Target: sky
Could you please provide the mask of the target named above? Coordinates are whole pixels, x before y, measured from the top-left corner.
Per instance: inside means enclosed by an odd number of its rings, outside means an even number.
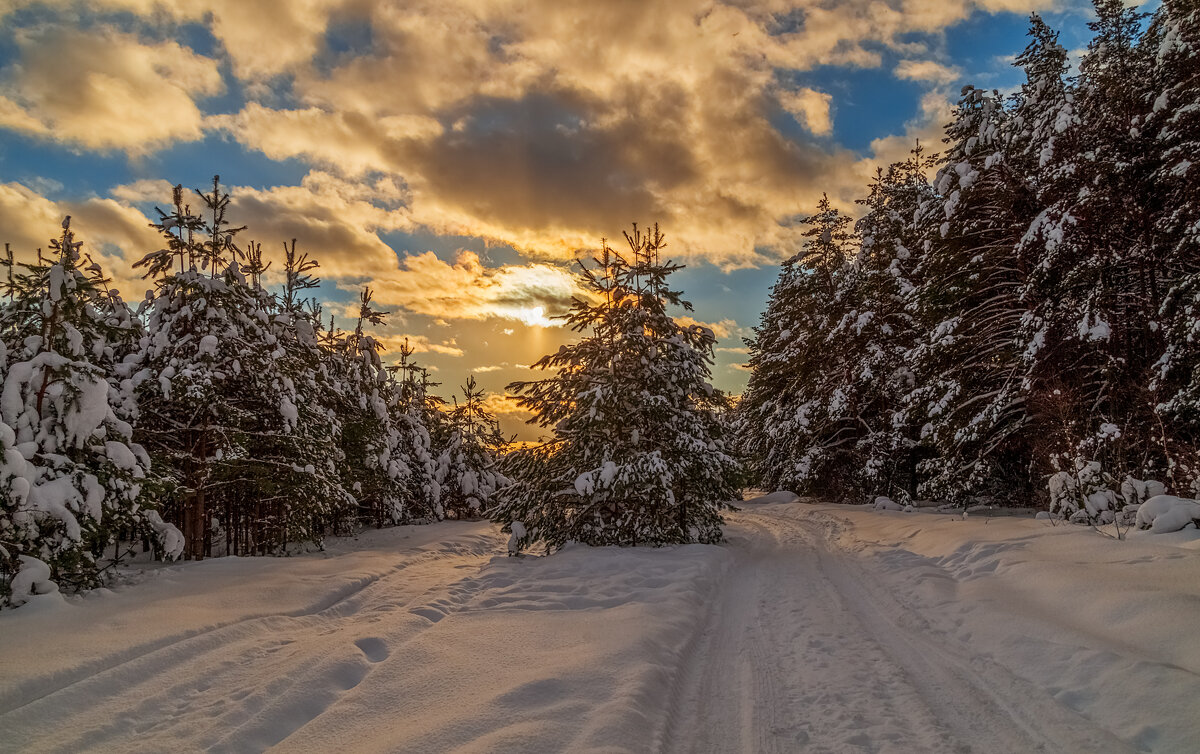
[[[672,279],[719,338],[713,382],[735,394],[746,384],[744,339],[758,321],[781,261],[798,251],[802,220],[824,192],[850,214],[876,167],[903,158],[915,138],[934,145],[963,84],[1011,91],[1022,79],[1010,61],[1024,46],[1028,14],[1039,11],[1071,51],[1085,48],[1090,5],[1084,0],[749,0],[674,2],[647,0],[106,0],[0,0],[0,239],[28,260],[55,235],[64,216],[134,305],[150,286],[131,265],[163,245],[149,224],[170,202],[172,185],[208,190],[216,173],[233,196],[231,218],[275,260],[289,239],[321,263],[319,297],[341,325],[350,325],[359,290],[366,284],[390,317],[377,333],[392,358],[406,337],[447,397],[473,373],[508,430],[530,440],[538,435],[503,392],[507,382],[540,376],[528,366],[576,336],[556,320],[579,290],[572,268],[607,239],[618,250],[630,225],[659,223],[668,240],[667,256],[687,266]]]

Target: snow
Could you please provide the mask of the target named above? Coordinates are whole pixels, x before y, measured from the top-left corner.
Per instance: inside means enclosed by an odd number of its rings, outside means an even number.
[[[181,531],[174,525],[163,521],[159,513],[154,510],[144,510],[143,514],[144,518],[157,535],[161,547],[166,558],[170,560],[177,560],[184,552],[185,539]]]
[[[1200,520],[1200,501],[1162,494],[1150,498],[1140,505],[1137,512],[1136,523],[1139,528],[1148,528],[1155,533],[1167,533],[1179,531],[1196,520]]]
[[[758,504],[792,503],[800,500],[799,496],[792,492],[784,490],[780,490],[772,492],[758,494],[747,497],[741,505]]]
[[[877,496],[874,500],[873,506],[874,510],[903,511],[904,507],[885,496]]]
[[[57,586],[50,578],[51,574],[48,565],[41,560],[25,555],[19,555],[20,568],[10,583],[11,597],[12,603],[17,606],[24,605],[38,595],[57,593]]]
[[[99,428],[110,410],[108,400],[108,382],[102,378],[86,374],[74,375],[77,391],[77,397],[72,409],[66,412],[62,420],[66,435],[66,443],[82,449],[95,430]],[[36,364],[46,354],[40,354],[33,360]]]
[[[280,413],[285,422],[285,425],[290,429],[294,429],[297,425],[299,421],[299,412],[297,407],[293,401],[286,395],[280,396]]]
[[[114,465],[119,468],[130,471],[136,471],[138,468],[138,461],[135,455],[128,445],[122,442],[108,441],[104,443],[107,456]]]
[[[198,343],[197,356],[208,355],[215,355],[217,351],[219,341],[216,336],[210,334],[202,337]]]
[[[50,300],[55,302],[60,301],[63,297],[63,289],[66,279],[66,271],[62,264],[56,264],[50,267],[48,278],[48,293]]]
[[[1099,340],[1107,340],[1111,334],[1111,329],[1108,323],[1103,320],[1097,315],[1093,315],[1090,317],[1086,317],[1078,324],[1078,333],[1081,338],[1094,341]]]
[[[1120,542],[1083,528],[1017,517],[881,516],[863,507],[761,501],[729,516],[727,544],[615,549],[569,545],[552,557],[505,557],[504,534],[487,522],[457,522],[369,531],[356,539],[330,540],[326,552],[283,559],[224,558],[127,571],[127,585],[31,610],[27,606],[0,614],[0,750],[143,751],[542,751],[1190,751],[1199,737],[1200,647],[1185,635],[1200,619],[1200,532],[1152,535],[1136,530]]]

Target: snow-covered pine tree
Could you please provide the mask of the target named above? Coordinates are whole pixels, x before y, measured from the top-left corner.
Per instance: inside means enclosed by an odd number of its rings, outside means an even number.
[[[1005,130],[1007,161],[1011,170],[1019,172],[1040,200],[1041,190],[1055,162],[1055,147],[1060,135],[1078,122],[1073,102],[1074,95],[1066,79],[1068,68],[1068,52],[1058,41],[1059,33],[1049,27],[1039,15],[1035,13],[1030,16],[1029,43],[1013,63],[1025,72],[1025,81],[1011,102],[1010,117]]]
[[[280,550],[292,542],[320,542],[324,534],[352,532],[354,524],[354,499],[342,485],[343,458],[337,446],[338,425],[329,400],[330,382],[325,371],[317,334],[319,320],[315,303],[298,301],[299,292],[320,284],[313,273],[317,265],[305,255],[296,256],[295,241],[285,248],[285,283],[283,297],[277,298],[262,287],[261,276],[270,265],[263,263],[260,245],[251,242],[245,251],[240,279],[230,265],[231,286],[244,295],[244,314],[265,326],[265,342],[258,345],[272,359],[271,369],[245,386],[253,393],[245,395],[246,407],[238,437],[243,453],[233,457],[227,455],[214,477],[215,489],[212,502],[226,539],[226,552],[237,554],[263,554]],[[255,347],[251,340],[244,347]]]
[[[135,503],[150,462],[146,452],[132,440],[130,385],[116,378],[117,365],[139,328],[130,311],[90,259],[81,269],[80,247],[67,218],[63,221],[61,237],[50,243],[55,257],[32,264],[15,264],[9,253],[5,299],[0,302],[0,451],[0,605],[25,601],[28,578],[15,580],[21,567],[42,571],[47,563],[51,579],[80,589],[100,583],[100,560],[107,545],[115,545],[114,560],[122,556],[118,541],[154,532],[162,534],[161,547],[170,556],[178,555],[179,532],[162,524],[153,510]]]
[[[921,463],[922,491],[937,498],[959,501],[972,494],[995,494],[1020,489],[1028,495],[1037,481],[1029,477],[1030,449],[1036,429],[1028,410],[1019,334],[1028,317],[1021,295],[1029,267],[1017,255],[1017,247],[1036,211],[1033,191],[1008,151],[1011,121],[998,94],[964,86],[954,119],[947,129],[943,165],[932,184],[937,197],[926,202],[921,209],[926,236],[916,274],[922,282],[909,294],[909,309],[923,333],[909,355],[915,377],[915,388],[906,398],[906,418],[920,428],[922,442],[935,448],[938,455]]]
[[[906,297],[920,284],[915,268],[922,248],[922,229],[918,221],[919,208],[933,196],[927,175],[937,158],[927,155],[918,141],[908,158],[878,173],[863,204],[867,212],[854,225],[861,247],[848,276],[856,287],[855,307],[842,326],[853,326],[853,340],[839,345],[859,368],[853,369],[858,408],[864,430],[855,446],[860,465],[852,478],[860,492],[913,497],[916,493],[916,465],[923,450],[916,441],[919,429],[901,413],[902,400],[915,385],[909,355],[918,335],[916,324],[905,306]]]
[[[410,474],[406,480],[409,500],[415,501],[410,514],[412,518],[442,519],[446,516],[442,501],[442,486],[439,480],[439,447],[447,436],[445,416],[440,409],[444,402],[429,390],[437,384],[430,381],[428,370],[412,359],[414,351],[406,339],[400,350],[400,362],[390,369],[398,381],[391,412],[398,436],[396,444],[397,450],[406,460]]]
[[[849,217],[841,215],[824,196],[809,219],[802,250],[783,264],[763,319],[749,343],[751,378],[739,404],[741,447],[751,461],[757,483],[769,488],[819,492],[842,496],[853,493],[853,470],[858,464],[854,451],[863,434],[873,431],[860,421],[857,391],[862,366],[850,348],[874,315],[856,309],[858,292],[850,264],[855,252]]]
[[[456,396],[444,422],[448,435],[439,457],[438,473],[441,486],[441,501],[446,514],[459,519],[486,515],[498,491],[508,484],[509,480],[498,471],[497,458],[504,453],[510,441],[505,439],[495,418],[487,409],[484,402],[485,392],[478,387],[472,374],[462,388],[463,400],[460,404]]]
[[[1164,0],[1157,12],[1149,35],[1154,44],[1155,95],[1147,119],[1147,135],[1154,137],[1157,154],[1156,169],[1152,184],[1161,196],[1154,237],[1171,283],[1160,312],[1166,342],[1165,349],[1149,386],[1160,402],[1156,409],[1160,418],[1167,458],[1166,478],[1178,489],[1200,495],[1200,171],[1200,119],[1194,117],[1200,102],[1200,6],[1190,0]]]
[[[1152,57],[1139,42],[1143,15],[1118,0],[1095,0],[1097,19],[1088,25],[1096,33],[1082,61],[1071,104],[1075,120],[1057,135],[1038,193],[1043,209],[1031,224],[1023,242],[1020,257],[1034,261],[1024,295],[1035,330],[1028,343],[1032,356],[1026,372],[1038,396],[1038,411],[1048,419],[1039,427],[1039,458],[1083,458],[1100,462],[1116,479],[1127,473],[1139,477],[1160,472],[1164,463],[1161,439],[1152,410],[1157,401],[1148,388],[1152,367],[1162,352],[1162,330],[1156,319],[1167,287],[1166,274],[1154,234],[1153,148],[1143,132],[1151,105]]]
[[[309,443],[329,437],[329,420],[319,410],[308,411],[308,397],[296,385],[312,388],[307,371],[313,360],[313,341],[305,324],[289,316],[276,316],[273,296],[247,280],[239,263],[245,257],[233,238],[242,228],[229,228],[224,214],[230,200],[215,177],[212,194],[197,191],[212,219],[191,213],[180,185],[174,189],[172,212],[162,212],[155,226],[168,242],[165,249],[148,255],[137,264],[159,279],[141,308],[147,324],[133,375],[141,412],[136,433],[156,460],[157,493],[167,501],[167,512],[182,525],[190,559],[211,555],[214,529],[224,531],[226,550],[250,555],[281,551],[289,542],[318,539],[348,499],[338,486],[335,467]],[[250,270],[265,270],[259,260],[250,260]]]
[[[657,227],[645,234],[636,227],[628,234],[630,260],[603,244],[594,268],[580,266],[589,299],[576,298],[566,319],[572,330],[586,333],[579,341],[541,359],[534,366],[557,371],[551,378],[510,384],[519,404],[533,411],[535,423],[553,430],[555,438],[539,446],[510,453],[506,465],[516,481],[500,493],[491,519],[512,527],[514,551],[541,542],[553,550],[572,540],[594,545],[621,545],[714,542],[721,538],[721,510],[736,494],[734,480],[739,466],[726,447],[719,407],[725,398],[708,383],[715,336],[707,327],[679,325],[667,311],[670,306],[691,310],[678,291],[669,289],[666,278],[681,267],[659,259],[664,240]]]
[[[416,519],[441,517],[436,494],[430,495],[427,482],[430,459],[428,431],[420,425],[403,388],[383,365],[380,354],[382,347],[367,331],[367,326],[383,324],[387,312],[374,308],[370,288],[360,293],[359,310],[354,330],[343,334],[334,333],[332,326],[326,349],[327,367],[335,385],[335,410],[340,426],[340,444],[345,460],[343,471],[344,484],[358,500],[361,519],[378,527]]]

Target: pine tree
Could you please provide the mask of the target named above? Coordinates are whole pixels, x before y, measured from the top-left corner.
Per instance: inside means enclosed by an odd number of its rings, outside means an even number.
[[[865,428],[856,445],[857,461],[852,477],[859,493],[915,497],[917,481],[916,467],[923,450],[917,442],[919,428],[902,413],[902,402],[916,383],[909,356],[919,334],[917,323],[904,303],[919,284],[917,264],[923,245],[923,232],[918,209],[932,198],[932,189],[926,177],[936,158],[926,155],[918,141],[907,160],[892,165],[877,174],[867,198],[861,202],[867,210],[854,227],[862,243],[849,275],[857,289],[853,314],[853,340],[836,345],[852,363],[860,365],[854,370],[860,417]]]
[[[594,545],[621,545],[714,542],[721,538],[721,510],[735,495],[734,479],[739,467],[726,446],[720,411],[725,398],[708,383],[715,335],[705,327],[680,325],[667,313],[670,306],[691,309],[678,292],[668,288],[667,277],[681,267],[658,258],[665,242],[657,227],[645,234],[636,227],[625,236],[630,248],[630,260],[603,244],[594,269],[582,265],[581,272],[590,300],[576,298],[566,319],[572,329],[587,335],[536,362],[535,367],[557,371],[551,378],[510,384],[519,404],[533,411],[536,424],[553,430],[555,437],[545,444],[510,454],[507,465],[516,481],[502,491],[491,517],[512,528],[514,550],[541,541],[552,550],[572,540]]]
[[[19,567],[42,568],[36,561],[47,563],[52,579],[81,589],[100,583],[100,559],[108,545],[118,545],[113,558],[120,558],[119,540],[147,534],[159,523],[151,508],[140,508],[136,501],[150,463],[146,452],[132,440],[130,385],[116,377],[117,367],[138,328],[130,312],[93,262],[80,268],[80,242],[76,240],[67,217],[60,238],[51,242],[55,258],[17,266],[8,254],[7,301],[0,305],[0,374],[4,374],[0,405],[0,568],[0,603],[23,600],[25,595],[10,595],[8,587]],[[168,555],[177,555],[177,532],[159,525]]]
[[[1031,355],[1027,378],[1038,395],[1038,412],[1048,418],[1040,429],[1039,457],[1071,461],[1078,456],[1098,462],[1118,479],[1124,474],[1152,472],[1164,463],[1152,408],[1157,401],[1148,389],[1150,368],[1162,351],[1162,333],[1157,317],[1166,289],[1166,272],[1153,234],[1156,192],[1152,185],[1153,155],[1144,136],[1152,69],[1147,50],[1138,43],[1143,15],[1117,0],[1096,0],[1097,20],[1088,25],[1096,33],[1082,62],[1072,104],[1075,120],[1057,136],[1038,199],[1045,207],[1028,228],[1020,254],[1035,261],[1025,293],[1036,329],[1028,341]]]
[[[340,442],[345,461],[343,473],[344,483],[358,500],[361,518],[377,527],[418,519],[439,518],[443,515],[437,493],[430,490],[428,480],[432,461],[428,430],[420,422],[421,414],[413,406],[404,386],[397,382],[384,366],[380,355],[381,345],[367,331],[367,326],[383,324],[387,313],[374,308],[370,288],[360,293],[359,311],[354,330],[339,336],[331,328],[327,351],[328,367],[335,384],[335,411],[341,428]]]
[[[910,355],[917,387],[906,397],[906,417],[921,427],[921,441],[937,449],[937,456],[922,463],[923,491],[942,499],[961,500],[970,495],[1033,490],[1029,467],[1033,435],[1037,430],[1027,406],[1020,334],[1029,317],[1022,293],[1030,265],[1018,256],[1018,244],[1036,212],[1034,192],[1010,150],[1013,123],[997,93],[964,87],[954,121],[947,129],[944,163],[933,183],[937,198],[926,202],[921,210],[926,237],[918,271],[922,283],[909,295],[909,307],[923,334]]]
[[[1067,50],[1058,42],[1059,34],[1048,26],[1037,13],[1030,16],[1029,43],[1013,63],[1024,71],[1026,79],[1011,105],[1011,117],[1007,127],[1007,154],[1010,168],[1020,174],[1038,197],[1051,169],[1056,163],[1055,148],[1061,134],[1078,123],[1074,105],[1074,95],[1065,77],[1069,67]]]
[[[230,200],[215,177],[212,193],[198,193],[212,219],[194,215],[184,202],[182,187],[175,187],[172,212],[162,212],[155,226],[168,242],[166,248],[139,261],[150,276],[162,275],[141,309],[147,323],[133,375],[141,409],[137,433],[156,460],[156,493],[168,501],[167,512],[183,525],[188,557],[201,558],[213,553],[214,522],[224,534],[226,551],[247,554],[278,552],[297,540],[315,541],[336,523],[351,499],[340,486],[336,454],[321,453],[320,443],[331,443],[332,424],[315,402],[320,386],[311,372],[318,359],[312,323],[293,312],[277,313],[275,299],[256,282],[265,268],[255,250],[248,259],[234,241],[241,228],[230,228],[225,213]],[[247,261],[255,282],[247,281],[240,263]]]
[[[462,387],[463,399],[461,405],[455,397],[453,407],[444,423],[449,431],[440,454],[438,477],[441,484],[441,502],[446,513],[460,519],[486,514],[499,490],[511,482],[498,471],[497,459],[505,450],[510,441],[505,439],[494,416],[486,410],[483,390],[479,388],[472,374]]]
[[[1152,377],[1150,388],[1160,401],[1156,409],[1162,428],[1168,479],[1182,489],[1200,495],[1200,189],[1197,178],[1200,167],[1200,124],[1191,114],[1200,98],[1200,7],[1187,0],[1167,0],[1161,4],[1151,28],[1154,55],[1155,95],[1147,121],[1147,135],[1153,135],[1157,156],[1152,186],[1162,195],[1161,207],[1154,227],[1164,268],[1171,282],[1159,313],[1167,344]]]
[[[854,451],[865,430],[858,414],[860,406],[856,389],[861,365],[846,349],[875,315],[855,309],[858,293],[850,264],[855,252],[849,217],[842,216],[824,196],[803,235],[806,239],[800,252],[784,263],[761,323],[750,342],[752,374],[739,406],[744,451],[752,461],[755,480],[764,486],[847,496],[855,490],[846,472],[857,465]]]

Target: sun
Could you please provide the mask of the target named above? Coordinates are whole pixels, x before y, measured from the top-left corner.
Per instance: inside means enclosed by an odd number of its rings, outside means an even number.
[[[547,317],[543,306],[524,307],[516,309],[510,314],[513,318],[518,320],[529,326],[546,327],[553,327],[556,323]]]

